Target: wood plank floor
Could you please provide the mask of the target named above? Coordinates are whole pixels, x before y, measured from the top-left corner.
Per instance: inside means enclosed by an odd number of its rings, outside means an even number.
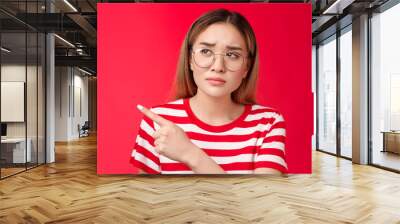
[[[2,167],[1,170],[1,176],[2,178],[5,177],[15,174],[19,172],[27,170],[24,168],[26,167],[21,168],[17,167],[19,168],[6,168]]]
[[[56,163],[39,167],[0,181],[0,223],[214,223],[355,223],[400,223],[400,175],[368,166],[353,165],[351,162],[318,152],[313,153],[313,175],[291,175],[287,177],[255,176],[236,176],[218,177],[214,176],[156,177],[124,175],[120,176],[97,176],[96,171],[96,137],[82,138],[82,140],[56,146]]]

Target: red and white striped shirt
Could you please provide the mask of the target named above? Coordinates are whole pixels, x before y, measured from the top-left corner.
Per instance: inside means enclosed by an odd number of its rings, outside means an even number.
[[[248,174],[253,173],[256,168],[271,168],[287,173],[287,166],[285,158],[285,140],[286,136],[285,125],[283,117],[279,112],[274,109],[256,104],[250,105],[245,105],[245,110],[241,116],[228,124],[217,126],[210,125],[197,118],[190,107],[188,99],[180,99],[169,103],[151,108],[151,111],[174,123],[184,130],[191,142],[201,149],[217,163],[226,173],[235,174]],[[186,164],[172,160],[156,152],[152,135],[159,127],[155,122],[144,116],[141,122],[135,145],[132,154],[133,163],[136,167],[141,169],[150,174],[191,174],[193,172]]]

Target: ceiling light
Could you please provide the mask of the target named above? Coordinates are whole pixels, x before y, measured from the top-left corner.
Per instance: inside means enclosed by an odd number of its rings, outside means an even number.
[[[325,10],[324,11],[322,14],[342,14],[344,9],[346,8],[356,0],[337,0]]]
[[[79,70],[84,73],[89,75],[92,76],[93,74],[89,72],[78,67],[78,71]]]
[[[64,1],[74,12],[78,12],[78,10],[69,2],[67,1],[69,0],[64,0]]]
[[[1,51],[3,51],[7,53],[10,53],[12,51],[6,48],[2,47],[1,46]]]
[[[53,35],[68,45],[74,48],[75,48],[75,45],[74,45],[65,39],[60,36],[56,34]]]

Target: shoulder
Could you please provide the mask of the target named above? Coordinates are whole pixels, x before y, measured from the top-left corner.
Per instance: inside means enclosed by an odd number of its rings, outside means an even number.
[[[177,100],[170,101],[166,103],[153,106],[149,109],[153,112],[159,115],[174,116],[186,116],[185,106],[184,103],[184,99],[175,99]]]
[[[247,119],[252,120],[258,120],[257,124],[261,124],[261,128],[264,132],[265,131],[269,132],[275,129],[278,130],[273,133],[280,133],[281,135],[285,135],[286,123],[284,118],[281,112],[275,108],[263,105],[256,104],[252,104],[252,112],[250,116],[254,116],[250,118]]]
[[[187,116],[186,112],[183,106],[184,102],[183,99],[178,99],[166,103],[153,106],[149,107],[149,110],[158,115],[166,119],[174,122],[182,119],[182,118]],[[151,127],[152,129],[156,129],[156,123],[152,120],[146,116],[142,116],[142,122],[141,127],[146,128]]]
[[[162,104],[156,105],[155,105],[152,107],[150,108],[156,108],[171,107],[179,107],[179,106],[184,104],[184,99],[175,99],[177,100],[173,100]]]
[[[252,104],[254,105],[251,105],[250,115],[248,116],[252,116],[260,118],[272,119],[278,121],[282,121],[284,120],[283,116],[281,112],[275,108],[264,105],[256,104]]]

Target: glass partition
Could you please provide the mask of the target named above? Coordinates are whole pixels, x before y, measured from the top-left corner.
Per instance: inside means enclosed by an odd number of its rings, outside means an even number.
[[[340,151],[341,155],[348,158],[352,158],[352,38],[351,25],[342,32],[340,39],[340,145]]]
[[[371,119],[372,155],[371,153],[372,164],[400,171],[400,65],[399,61],[400,43],[400,33],[398,28],[398,24],[400,20],[400,4],[397,5],[379,14],[374,15],[371,19],[372,47],[372,53],[371,57],[372,61],[371,84]]]
[[[317,54],[318,54],[318,102],[318,149],[327,152],[336,154],[336,84],[336,36],[333,36],[319,45]]]
[[[26,162],[30,162],[31,154],[26,139],[26,83],[27,68],[26,63],[27,56],[26,49],[26,32],[11,32],[7,33],[3,32],[1,35],[1,45],[2,49],[1,56],[1,104],[0,108],[1,112],[1,121],[3,128],[1,143],[1,175],[4,177],[20,172],[26,169]]]
[[[45,46],[45,35],[35,28],[17,19],[27,13],[42,13],[45,1],[0,1],[0,7],[16,10],[10,14],[0,11],[0,41],[1,51],[0,64],[1,68],[0,79],[1,83],[0,90],[1,95],[0,102],[1,139],[0,150],[0,177],[1,179],[39,165],[45,163],[45,61],[46,57]]]

